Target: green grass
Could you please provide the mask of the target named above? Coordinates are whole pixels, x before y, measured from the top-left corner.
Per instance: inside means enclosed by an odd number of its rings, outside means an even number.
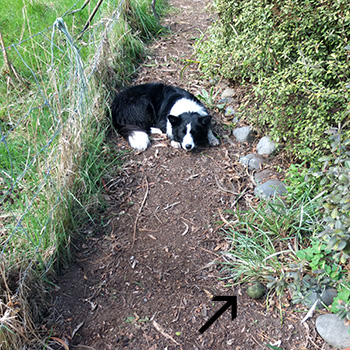
[[[107,102],[117,87],[129,82],[145,52],[145,43],[163,30],[154,16],[147,0],[114,1],[108,0],[103,2],[87,31],[79,39],[79,34],[97,1],[93,1],[83,10],[72,15],[63,16],[69,34],[75,41],[75,46],[71,46],[65,34],[51,27],[56,18],[74,9],[80,8],[85,1],[64,1],[48,3],[40,0],[32,1],[21,1],[4,3],[0,9],[0,28],[6,46],[11,46],[6,52],[16,74],[10,71],[1,55],[0,62],[0,217],[1,235],[0,239],[1,307],[4,327],[0,325],[0,342],[8,349],[21,348],[35,332],[34,328],[23,328],[23,324],[33,325],[33,315],[39,315],[44,306],[40,298],[43,280],[48,280],[47,272],[56,264],[60,264],[69,254],[69,245],[72,239],[71,232],[77,231],[87,220],[94,221],[96,208],[103,209],[103,180],[116,175],[125,155],[106,144],[105,135],[110,122],[106,119]],[[15,293],[23,308],[23,312],[12,318],[6,312]],[[35,298],[31,297],[28,292],[36,282],[41,285]],[[78,48],[86,79],[79,71]],[[160,1],[157,10],[160,15],[164,10],[164,4]]]
[[[224,234],[231,246],[230,250],[223,254],[223,268],[224,276],[234,284],[258,280],[278,289],[278,293],[283,291],[285,280],[292,276],[298,268],[296,264],[298,260],[295,254],[297,249],[303,246],[314,233],[315,229],[317,203],[311,200],[307,192],[305,195],[292,205],[288,204],[277,198],[272,201],[262,202],[255,208],[250,208],[244,211],[240,210],[232,214],[233,220],[228,228],[224,230]]]

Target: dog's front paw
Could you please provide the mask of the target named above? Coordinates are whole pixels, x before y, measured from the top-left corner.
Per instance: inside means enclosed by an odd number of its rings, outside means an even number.
[[[170,142],[171,147],[179,149],[181,148],[181,143],[173,140]]]
[[[215,137],[209,140],[210,147],[211,146],[216,146],[220,145],[220,143],[219,139],[218,139]]]
[[[215,137],[212,131],[213,130],[209,130],[208,135],[208,139],[210,147],[211,146],[216,146],[220,145],[220,143],[219,139]]]

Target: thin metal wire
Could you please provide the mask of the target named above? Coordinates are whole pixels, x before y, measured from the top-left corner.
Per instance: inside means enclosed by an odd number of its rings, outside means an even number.
[[[82,0],[77,0],[74,5],[59,18],[48,28],[1,50],[10,50],[27,70],[33,80],[30,97],[22,104],[27,108],[13,125],[6,125],[0,120],[0,261],[16,246],[14,239],[19,238],[34,248],[27,262],[27,266],[22,274],[20,284],[24,283],[28,272],[35,263],[35,255],[40,255],[43,242],[47,237],[56,212],[66,199],[65,195],[69,189],[68,173],[73,169],[65,169],[66,177],[61,182],[56,179],[55,171],[63,164],[59,163],[64,151],[64,147],[59,142],[60,137],[65,143],[66,133],[68,129],[76,136],[84,132],[76,128],[86,122],[90,112],[87,102],[90,98],[89,83],[100,62],[104,42],[110,32],[119,20],[125,0],[115,1],[115,9],[108,19],[101,21],[89,29],[94,39],[95,49],[93,59],[89,64],[83,62],[77,42],[69,32],[64,21]],[[52,121],[52,126],[46,131],[46,140],[41,140],[37,149],[34,154],[30,141],[24,142],[20,150],[26,157],[26,162],[19,169],[17,158],[13,150],[13,143],[19,129],[25,129],[35,124],[40,128],[40,117],[44,116],[44,109],[48,112]],[[25,221],[30,217],[36,217],[41,197],[49,186],[53,194],[52,203],[45,220],[40,223],[40,228],[33,228]],[[39,57],[33,51],[31,59],[26,59],[21,53],[29,43],[40,51],[45,50],[50,57],[46,63],[41,62],[41,67],[34,68],[33,61]],[[11,195],[25,188],[25,195],[19,195],[25,202],[20,210],[11,204]],[[51,265],[54,257],[50,255],[44,263],[44,269],[48,269]],[[28,179],[38,171],[37,180],[30,184]],[[44,75],[53,82],[51,87],[44,84]],[[11,105],[8,109],[8,114],[11,115]],[[96,46],[95,38],[99,38]],[[64,75],[63,71],[71,73]]]

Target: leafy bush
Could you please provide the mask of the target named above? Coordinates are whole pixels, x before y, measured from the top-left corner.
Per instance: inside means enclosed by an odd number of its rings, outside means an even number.
[[[336,251],[334,259],[340,260],[341,263],[345,263],[349,259],[350,247],[350,138],[341,142],[341,133],[334,135],[334,141],[332,145],[332,149],[338,155],[327,156],[320,159],[324,164],[324,171],[314,173],[315,176],[323,176],[320,185],[325,189],[325,193],[321,198],[321,204],[324,210],[322,217],[323,229],[319,236],[327,242],[329,249]]]
[[[349,69],[346,46],[350,37],[350,8],[346,0],[333,1],[303,0],[294,1],[282,0],[273,1],[259,0],[255,1],[216,0],[214,4],[220,18],[211,29],[210,40],[200,42],[197,46],[197,52],[203,72],[208,75],[220,75],[235,82],[254,82],[254,97],[250,102],[252,107],[249,113],[254,121],[262,128],[269,127],[274,137],[285,142],[288,148],[300,158],[306,160],[314,159],[330,146],[323,133],[340,122],[344,122],[346,117],[345,111],[349,95],[345,88],[345,83]]]

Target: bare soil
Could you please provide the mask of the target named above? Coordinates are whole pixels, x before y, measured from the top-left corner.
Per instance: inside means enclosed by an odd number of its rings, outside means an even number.
[[[224,128],[225,120],[217,113],[214,118],[214,130],[222,139],[220,147],[200,149],[190,153],[170,148],[168,140],[160,137],[153,139],[151,148],[141,154],[131,151],[121,170],[111,169],[110,175],[100,180],[104,187],[107,206],[94,224],[88,223],[82,228],[75,246],[75,259],[58,277],[56,290],[53,294],[54,303],[50,319],[41,328],[53,329],[52,345],[59,349],[112,349],[219,349],[269,349],[266,345],[273,345],[283,349],[329,349],[316,334],[313,319],[301,325],[305,313],[299,313],[286,299],[283,305],[278,305],[278,300],[267,310],[264,299],[256,301],[245,295],[244,287],[225,288],[226,281],[220,281],[220,253],[229,247],[222,234],[223,223],[230,218],[228,211],[244,205],[247,201],[254,202],[253,186],[245,170],[238,162],[238,157],[254,150],[254,145],[236,143],[228,130]],[[149,56],[140,69],[135,84],[153,81],[161,81],[183,87],[195,93],[208,86],[193,63],[188,65],[193,58],[193,46],[195,38],[199,38],[213,20],[210,13],[205,10],[206,2],[191,0],[172,0],[174,10],[163,22],[172,29],[170,34],[157,40],[150,48]],[[232,321],[229,312],[224,313],[203,335],[198,331],[224,303],[211,301],[216,295],[236,295],[238,299],[238,317]],[[127,142],[112,134],[107,142],[115,148],[129,149]],[[244,102],[244,90],[237,88],[236,105]],[[276,158],[267,161],[267,168],[273,167]],[[242,199],[238,196],[244,189],[245,193]],[[222,81],[216,88],[225,88]],[[283,311],[283,321],[279,309]],[[283,163],[283,157],[277,160]]]

